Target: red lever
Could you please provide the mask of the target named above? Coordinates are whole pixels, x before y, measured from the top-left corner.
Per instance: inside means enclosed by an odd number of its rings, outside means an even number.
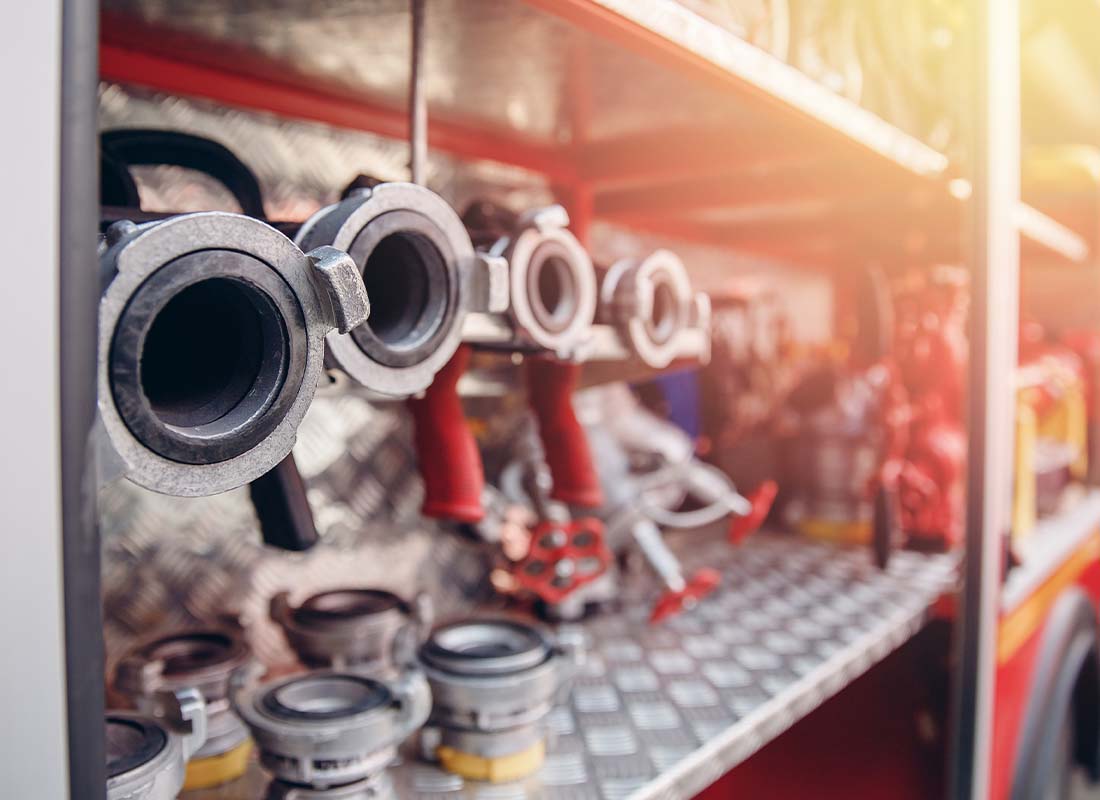
[[[587,437],[574,412],[572,396],[578,382],[580,365],[546,358],[533,357],[526,360],[526,381],[530,405],[537,419],[540,437],[553,481],[551,498],[573,505],[588,508],[597,508],[603,504],[603,494],[590,452]]]
[[[460,522],[477,522],[484,516],[481,497],[484,486],[484,472],[478,447],[467,423],[457,392],[457,385],[470,359],[469,346],[460,346],[451,359],[438,373],[421,398],[412,398],[406,402],[414,419],[414,439],[420,470],[425,486],[425,496],[422,512],[427,517],[450,519]]]
[[[514,574],[518,584],[549,604],[558,603],[578,588],[602,575],[610,565],[611,555],[605,544],[602,523],[594,518],[580,518],[566,524],[543,520],[533,530],[528,554],[514,566]]]
[[[692,608],[704,597],[711,593],[719,584],[722,578],[718,571],[710,568],[701,568],[692,576],[683,590],[678,591],[666,590],[655,603],[649,619],[650,624],[654,624],[679,613],[686,608]]]
[[[739,544],[762,525],[770,510],[778,492],[778,484],[772,480],[766,480],[746,496],[752,509],[746,516],[733,518],[728,529],[728,538],[731,543]]]

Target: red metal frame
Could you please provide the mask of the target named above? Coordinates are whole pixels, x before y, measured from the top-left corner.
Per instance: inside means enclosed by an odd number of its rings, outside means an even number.
[[[1100,562],[1096,557],[1100,535],[1099,531],[1064,561],[1062,565],[1015,610],[1001,619],[998,644],[998,662],[996,675],[991,769],[990,796],[996,800],[1009,797],[1023,723],[1042,639],[1049,613],[1062,592],[1074,586],[1080,586],[1087,592],[1095,607],[1100,605]]]
[[[105,12],[101,22],[100,71],[102,79],[142,86],[181,95],[206,99],[236,107],[258,110],[399,139],[408,139],[408,117],[402,97],[392,101],[369,97],[323,80],[294,74],[285,65],[245,48],[224,44],[212,47],[210,42],[190,34],[150,27],[127,16]],[[430,147],[467,159],[488,160],[515,165],[543,174],[553,181],[572,183],[576,173],[557,147],[433,114],[430,133]],[[155,42],[155,53],[151,51],[150,42]]]
[[[764,242],[731,240],[725,228],[663,219],[661,197],[691,200],[693,209],[735,199],[738,204],[748,201],[748,187],[778,199],[828,197],[850,183],[826,178],[838,168],[800,164],[808,135],[818,159],[862,155],[861,168],[875,170],[877,184],[905,180],[924,183],[918,176],[881,154],[868,160],[868,150],[826,125],[808,127],[797,124],[806,116],[693,53],[595,4],[579,0],[558,3],[537,1],[530,4],[577,23],[602,38],[638,51],[650,59],[715,83],[728,92],[731,88],[783,110],[763,131],[672,129],[592,142],[587,134],[591,108],[589,46],[576,42],[567,57],[567,72],[573,140],[564,146],[433,111],[430,147],[464,159],[490,160],[517,166],[545,176],[554,187],[570,197],[584,192],[592,197],[592,214],[648,231],[777,258],[821,256],[821,251],[792,252],[781,237],[768,236]],[[295,73],[287,65],[242,46],[219,42],[216,46],[193,34],[152,25],[123,14],[104,11],[101,22],[100,70],[104,79],[396,138],[408,138],[408,121],[403,98],[369,96],[332,81]],[[729,173],[765,161],[778,170],[768,183],[761,176],[738,179]],[[638,216],[623,215],[632,208]]]

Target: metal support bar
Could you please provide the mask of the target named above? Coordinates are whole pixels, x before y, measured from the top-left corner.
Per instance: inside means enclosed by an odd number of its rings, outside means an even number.
[[[411,32],[409,102],[410,162],[411,182],[423,185],[426,178],[427,146],[428,137],[427,100],[423,83],[424,67],[424,45],[425,7],[424,0],[411,0]]]
[[[1019,9],[1017,0],[975,0],[972,19],[974,76],[976,81],[973,160],[971,341],[968,410],[967,510],[964,577],[957,630],[949,797],[985,799],[989,792],[996,643],[1002,542],[1009,530],[1014,430],[1014,373],[1016,369],[1020,246],[1015,214],[1020,192]]]

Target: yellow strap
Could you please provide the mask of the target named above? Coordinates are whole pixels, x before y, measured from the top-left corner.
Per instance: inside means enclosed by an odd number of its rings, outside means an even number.
[[[229,782],[242,776],[246,771],[252,747],[252,740],[246,740],[234,748],[222,754],[191,760],[187,765],[183,789],[186,791],[209,788]]]
[[[868,544],[871,539],[871,523],[867,520],[843,521],[814,518],[806,518],[798,522],[797,527],[799,531],[808,537],[831,542],[851,544]]]
[[[1017,403],[1014,488],[1012,518],[1012,539],[1017,542],[1029,535],[1035,527],[1037,516],[1037,496],[1035,466],[1035,455],[1038,421],[1033,407],[1025,400]]]
[[[517,780],[531,775],[542,766],[545,756],[545,744],[541,741],[524,751],[495,758],[488,758],[458,751],[445,745],[437,748],[436,754],[443,769],[466,779],[497,783]]]

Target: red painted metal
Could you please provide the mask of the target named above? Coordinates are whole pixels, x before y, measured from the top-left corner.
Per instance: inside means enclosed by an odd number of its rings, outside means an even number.
[[[100,71],[102,79],[136,85],[185,96],[203,98],[236,107],[257,110],[291,118],[309,120],[399,139],[408,139],[408,117],[401,98],[370,97],[329,81],[295,73],[289,66],[242,47],[223,43],[216,44],[186,33],[155,28],[122,14],[104,13],[101,26]],[[433,111],[430,134],[430,147],[464,158],[493,161],[520,166],[564,183],[573,183],[576,174],[559,148],[510,133],[452,119]]]
[[[532,532],[528,554],[510,568],[518,586],[548,603],[559,603],[579,588],[605,573],[611,561],[611,555],[605,543],[602,523],[594,518],[581,518],[565,524],[547,520],[540,522]],[[566,564],[570,565],[568,570],[560,569]]]
[[[990,797],[994,800],[1006,800],[1010,795],[1017,752],[1040,645],[1045,627],[1046,608],[1041,611],[1042,616],[1032,633],[1023,644],[1014,651],[1010,658],[998,664],[995,682],[993,734],[991,764]],[[1093,561],[1078,577],[1075,584],[1085,589],[1095,606],[1100,604],[1100,562]]]
[[[744,517],[733,517],[726,535],[732,544],[739,544],[761,526],[766,518],[778,493],[778,484],[773,480],[766,480],[746,496],[751,506],[751,512]]]
[[[457,384],[469,363],[471,348],[463,344],[436,377],[421,397],[409,399],[406,404],[414,418],[414,440],[419,469],[424,482],[425,494],[422,512],[425,516],[464,522],[477,522],[485,516],[481,500],[484,487],[484,472],[479,449],[465,418],[463,409],[457,393]]]
[[[723,171],[720,159],[712,161],[708,173],[660,181],[653,179],[643,186],[600,191],[595,204],[596,212],[601,215],[660,214],[691,215],[703,209],[758,209],[771,205],[810,202],[821,203],[824,197],[832,205],[872,194],[880,195],[885,188],[878,182],[872,188],[862,181],[853,181],[849,178],[857,166],[849,159],[820,160],[817,153],[811,158],[794,158],[777,165],[755,160],[751,168]],[[897,194],[904,198],[904,187],[899,182]]]
[[[577,363],[565,363],[549,358],[532,357],[525,361],[525,374],[529,403],[536,419],[546,461],[552,477],[551,497],[570,505],[591,509],[598,508],[604,503],[604,497],[585,433],[575,414],[572,398],[580,377],[581,366]]]
[[[946,625],[924,630],[889,657],[761,749],[698,795],[696,800],[742,800],[761,798],[772,800],[861,800],[880,797],[895,800],[926,800],[943,796],[943,710],[946,700],[935,691],[940,683],[930,675],[946,657]]]
[[[706,178],[760,164],[784,164],[805,159],[805,145],[776,131],[753,132],[741,130],[707,129],[696,126],[680,126],[647,131],[600,141],[583,142],[574,146],[571,155],[580,180],[602,189],[690,178]],[[820,157],[828,154],[828,148],[814,150]]]
[[[653,607],[649,619],[650,624],[656,624],[670,617],[695,607],[699,601],[714,591],[721,582],[721,574],[716,570],[708,568],[701,568],[693,574],[682,590],[674,591],[670,589],[662,593]]]
[[[679,73],[698,83],[713,86],[727,97],[742,96],[753,103],[772,112],[765,130],[760,131],[762,136],[772,135],[779,139],[788,131],[797,130],[801,148],[824,146],[865,155],[873,149],[868,143],[851,138],[841,131],[825,125],[806,126],[806,122],[820,122],[809,110],[798,108],[693,51],[613,11],[588,0],[525,0],[529,5],[561,18],[577,27]],[[876,172],[902,173],[916,179],[917,175],[891,159],[880,154],[867,165]]]

